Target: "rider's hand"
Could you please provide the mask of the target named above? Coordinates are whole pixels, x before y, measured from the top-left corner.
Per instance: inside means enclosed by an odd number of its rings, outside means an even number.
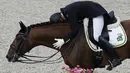
[[[56,48],[59,48],[59,50],[64,43],[65,43],[63,39],[53,39],[57,41],[57,42],[52,45]]]

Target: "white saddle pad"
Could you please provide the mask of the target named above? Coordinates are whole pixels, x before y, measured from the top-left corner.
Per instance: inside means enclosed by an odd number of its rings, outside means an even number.
[[[116,47],[120,47],[124,45],[127,41],[127,37],[125,31],[123,27],[120,23],[119,17],[118,19],[117,17],[118,21],[116,23],[108,25],[108,30],[112,30],[109,32],[109,38],[110,38],[109,42]],[[86,33],[85,32],[87,42],[89,46],[92,50],[96,52],[101,51],[102,51],[102,50],[99,46],[97,50],[97,46],[92,43],[89,39],[88,37],[88,33],[87,26],[84,25],[84,29]],[[88,21],[84,22],[85,25],[87,23],[88,25]],[[87,20],[89,19],[84,19]]]

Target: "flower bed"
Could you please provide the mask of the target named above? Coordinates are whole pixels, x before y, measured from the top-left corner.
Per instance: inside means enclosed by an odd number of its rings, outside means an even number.
[[[94,69],[84,69],[79,67],[81,66],[77,65],[78,66],[72,69],[68,67],[62,67],[63,72],[66,73],[93,73]]]

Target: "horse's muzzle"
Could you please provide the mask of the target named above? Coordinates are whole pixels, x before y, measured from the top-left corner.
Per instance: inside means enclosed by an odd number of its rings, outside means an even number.
[[[12,55],[14,56],[10,56],[6,55],[6,57],[9,63],[10,62],[17,62],[19,57],[17,54]]]

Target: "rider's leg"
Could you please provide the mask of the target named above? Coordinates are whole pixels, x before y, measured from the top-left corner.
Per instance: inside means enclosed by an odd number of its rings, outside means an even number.
[[[114,48],[109,42],[110,41],[108,41],[101,36],[101,33],[104,26],[104,17],[103,16],[99,16],[95,18],[93,18],[93,26],[94,34],[93,32],[94,36],[94,39],[98,42],[99,42],[100,47],[106,51],[107,51],[108,55],[112,57],[113,61],[112,60],[112,65],[111,65],[106,69],[111,70],[112,70],[112,68],[117,66],[117,65],[121,64],[121,62],[117,53]]]
[[[103,48],[106,52],[107,50],[107,52],[109,55],[109,57],[110,55],[112,59],[113,59],[110,66],[108,66],[107,70],[112,70],[112,68],[117,66],[121,64],[121,62],[120,58],[115,50],[113,45],[112,45],[105,39],[101,36],[99,38],[99,45],[102,45],[99,47]]]
[[[102,15],[94,18],[93,19],[93,36],[94,38],[98,43],[99,39],[100,34],[101,35],[104,25],[104,17]]]

